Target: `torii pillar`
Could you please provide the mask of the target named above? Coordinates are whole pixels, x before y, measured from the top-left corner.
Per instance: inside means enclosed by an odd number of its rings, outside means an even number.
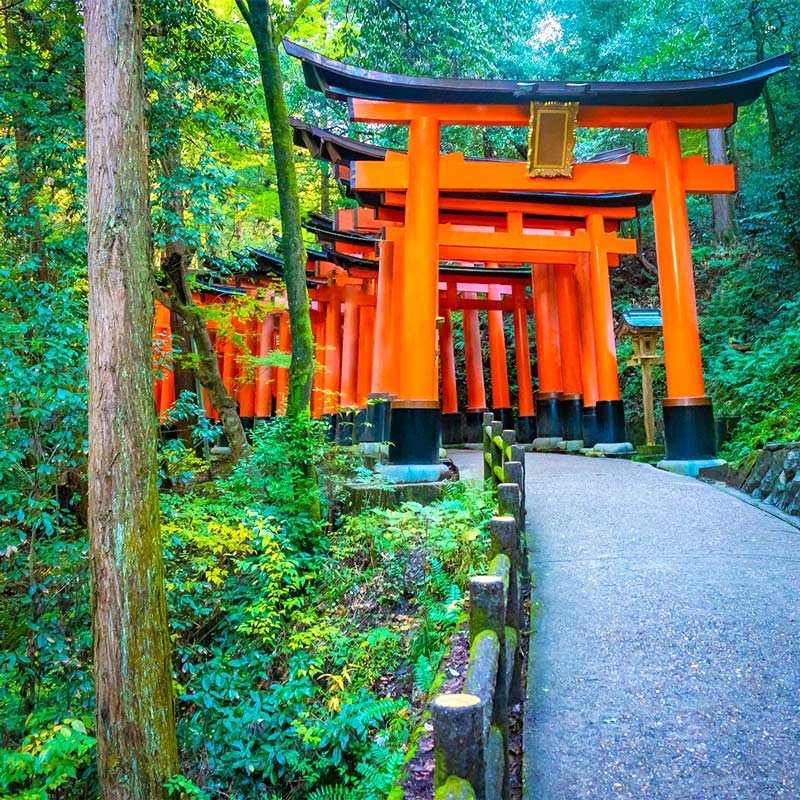
[[[578,255],[575,273],[578,291],[581,346],[581,359],[583,394],[583,418],[582,422],[584,446],[593,447],[598,441],[596,406],[598,397],[598,384],[591,288],[589,253]]]
[[[546,440],[561,440],[561,425],[559,416],[558,401],[563,389],[558,314],[554,282],[553,265],[545,264],[533,264],[532,275],[536,340],[537,366],[539,385],[539,391],[536,396],[537,439]]]
[[[503,310],[488,310],[487,319],[489,339],[492,409],[495,419],[502,421],[504,429],[514,429],[514,423],[510,400],[504,331]],[[495,284],[489,284],[487,295],[488,300],[501,300],[501,289]],[[498,266],[495,262],[486,265],[494,269]]]
[[[476,308],[464,308],[463,313],[463,328],[465,355],[467,398],[467,408],[465,416],[465,437],[467,442],[481,442],[482,436],[483,414],[487,411],[481,347],[480,325],[479,314]],[[462,296],[465,300],[478,299],[475,292],[464,292]]]
[[[463,421],[458,409],[456,369],[455,365],[454,342],[451,310],[447,309],[442,312],[443,322],[439,332],[440,367],[441,377],[442,429],[442,441],[444,445],[463,443]]]
[[[514,327],[518,396],[518,441],[525,443],[532,442],[536,435],[536,420],[534,412],[527,311],[525,300],[525,288],[516,284],[513,288],[514,308]]]
[[[691,248],[678,126],[671,121],[658,121],[651,124],[648,131],[648,150],[655,163],[656,190],[653,194],[653,209],[662,311],[664,349],[667,385],[667,396],[663,401],[666,459],[660,466],[670,468],[670,462],[689,462],[688,471],[692,471],[691,463],[716,460],[716,445],[712,404],[705,391],[702,367],[691,255]],[[680,471],[687,471],[686,464],[678,467]]]
[[[399,325],[397,346],[398,364],[398,398],[392,402],[389,461],[399,465],[438,465],[441,421],[436,363],[436,323],[438,303],[438,224],[440,137],[440,121],[432,116],[421,115],[410,120],[408,143],[408,159],[414,179],[408,186],[405,219],[405,238],[398,306],[394,311]]]
[[[574,265],[554,265],[555,288],[557,301],[562,373],[562,393],[559,399],[559,414],[561,422],[563,439],[567,442],[568,449],[577,449],[583,446],[582,418],[583,394],[581,360],[581,347],[578,314],[578,299]]]
[[[598,397],[596,408],[598,445],[605,445],[616,453],[633,452],[633,446],[625,440],[624,408],[620,397],[615,338],[609,276],[608,254],[603,244],[605,232],[603,216],[599,214],[590,214],[587,218],[587,231],[590,237],[589,264],[598,388]]]

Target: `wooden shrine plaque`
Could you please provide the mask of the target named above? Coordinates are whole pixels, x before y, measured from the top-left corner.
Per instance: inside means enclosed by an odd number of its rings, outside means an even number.
[[[573,172],[575,137],[579,103],[531,102],[530,128],[528,146],[528,174],[532,177],[572,177]]]

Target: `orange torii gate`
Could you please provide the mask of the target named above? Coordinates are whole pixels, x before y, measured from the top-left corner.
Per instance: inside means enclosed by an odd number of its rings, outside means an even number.
[[[537,202],[529,195],[510,199],[506,197],[489,200],[495,210],[504,212],[487,218],[487,199],[440,196],[440,208],[454,203],[458,205],[461,223],[470,221],[465,212],[474,211],[476,219],[510,231],[519,231],[524,208],[526,221],[534,228],[585,233],[592,244],[590,250],[598,254],[593,263],[585,251],[575,258],[574,276],[569,267],[537,262],[532,267],[540,385],[536,401],[536,418],[523,407],[524,395],[520,398],[521,441],[531,441],[528,430],[535,430],[539,438],[583,440],[593,445],[599,442],[618,445],[624,442],[624,416],[618,385],[615,342],[607,267],[618,264],[618,253],[596,245],[618,228],[619,221],[635,217],[637,207],[649,203],[647,195],[623,195],[543,197]],[[397,209],[377,208],[377,218],[397,219]],[[526,327],[519,318],[515,327],[518,341],[527,340]],[[575,422],[575,406],[583,399],[583,426]],[[527,252],[524,260],[534,261],[535,252]],[[481,413],[474,413],[474,425],[479,426]],[[402,203],[405,197],[399,194],[393,202]],[[572,332],[579,323],[580,332],[577,338]],[[629,242],[628,248],[619,252],[635,252]],[[562,357],[560,342],[563,338],[565,345]],[[467,326],[471,334],[474,326],[471,321]],[[384,202],[393,201],[384,195]],[[473,253],[476,259],[484,254]]]
[[[610,297],[596,333],[600,338],[595,349],[590,296],[588,274],[589,264],[585,255],[578,259],[580,293],[571,284],[572,278],[563,267],[555,269],[542,264],[534,267],[535,282],[539,284],[540,310],[537,321],[540,357],[540,377],[550,390],[537,396],[539,434],[549,443],[562,437],[594,443],[598,441],[617,443],[624,441],[624,416],[619,396]],[[439,194],[439,225],[453,224],[452,230],[479,231],[482,225],[495,232],[517,232],[524,228],[571,231],[587,228],[589,218],[600,218],[601,226],[595,225],[594,232],[616,230],[620,220],[634,217],[638,206],[649,204],[649,195],[570,195],[503,192],[491,195],[469,194]],[[383,161],[389,151],[292,120],[296,142],[318,157],[331,160],[347,194],[374,210],[374,216],[363,210],[337,210],[336,230],[381,233],[385,225],[398,226],[404,221],[405,193],[354,192],[349,180],[352,161]],[[466,311],[466,347],[468,354],[468,432],[479,432],[485,398],[482,371],[469,357],[470,351],[478,353],[477,310]],[[524,372],[518,424],[521,441],[531,441],[537,426],[532,405],[528,407]],[[580,422],[581,385],[576,376],[580,347],[591,362],[584,361],[583,378],[587,387],[584,397],[583,426]],[[601,401],[598,408],[594,359],[595,350],[605,354]],[[362,238],[341,234],[336,249],[351,253],[365,248]],[[494,342],[495,363],[499,363],[498,324],[502,336],[502,323],[496,312],[489,317],[490,337]],[[626,149],[596,155],[590,163],[620,162],[630,154]],[[581,343],[570,332],[576,323],[576,300],[583,295]],[[563,380],[554,378],[561,368],[559,337],[575,343],[574,349],[565,348]],[[392,375],[397,371],[385,353],[376,352],[376,372],[379,376],[381,361]],[[528,349],[525,319],[516,318],[517,339]],[[508,421],[511,411],[495,402],[494,410]],[[608,265],[617,263],[616,254],[608,253]],[[472,162],[501,163],[473,158]],[[562,308],[559,320],[555,302]],[[607,277],[595,281],[607,285]],[[449,429],[452,420],[442,419]],[[388,264],[383,278],[391,272]]]
[[[668,397],[663,401],[668,461],[710,460],[717,455],[711,401],[705,394],[695,300],[686,200],[686,193],[719,193],[735,191],[733,167],[705,164],[702,156],[682,157],[679,129],[724,128],[734,123],[738,107],[755,101],[770,76],[789,67],[789,55],[780,56],[745,69],[698,80],[649,82],[522,82],[413,78],[358,69],[324,57],[287,41],[286,51],[301,60],[308,86],[335,99],[347,100],[351,121],[409,125],[408,154],[388,153],[384,161],[354,162],[350,175],[356,191],[406,192],[402,290],[400,294],[399,325],[406,346],[403,378],[393,410],[392,438],[401,453],[435,464],[440,412],[436,382],[430,365],[435,360],[439,246],[439,197],[441,192],[554,191],[569,193],[642,192],[652,195],[658,259]],[[440,154],[441,125],[490,126],[528,126],[533,102],[578,103],[576,122],[579,127],[644,128],[648,134],[648,156],[631,155],[625,164],[577,164],[569,177],[531,177],[523,162],[480,163],[467,161],[461,154]],[[607,256],[598,236],[589,256],[595,275],[597,264]],[[598,296],[604,287],[592,284],[592,296]],[[427,448],[410,440],[425,439]]]

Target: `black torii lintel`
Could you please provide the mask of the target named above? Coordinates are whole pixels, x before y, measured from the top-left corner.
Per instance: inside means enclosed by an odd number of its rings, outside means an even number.
[[[659,81],[598,81],[578,82],[448,79],[406,76],[358,68],[326,57],[289,40],[284,40],[284,48],[289,55],[301,61],[307,86],[337,100],[361,99],[440,104],[516,105],[532,101],[578,102],[587,106],[630,106],[637,107],[704,106],[725,104],[748,105],[758,98],[768,78],[787,69],[790,64],[791,53],[785,53],[743,68],[699,79]]]

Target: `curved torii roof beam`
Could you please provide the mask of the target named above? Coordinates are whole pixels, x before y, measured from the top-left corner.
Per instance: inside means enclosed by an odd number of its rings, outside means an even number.
[[[414,103],[426,103],[456,105],[527,105],[528,101],[580,102],[583,107],[663,107],[731,105],[735,107],[752,103],[760,94],[768,77],[789,68],[790,54],[786,53],[741,69],[697,79],[661,81],[601,81],[579,82],[450,79],[405,76],[358,68],[323,56],[294,42],[284,40],[286,53],[301,60],[307,85],[335,99],[344,100],[360,99]]]

